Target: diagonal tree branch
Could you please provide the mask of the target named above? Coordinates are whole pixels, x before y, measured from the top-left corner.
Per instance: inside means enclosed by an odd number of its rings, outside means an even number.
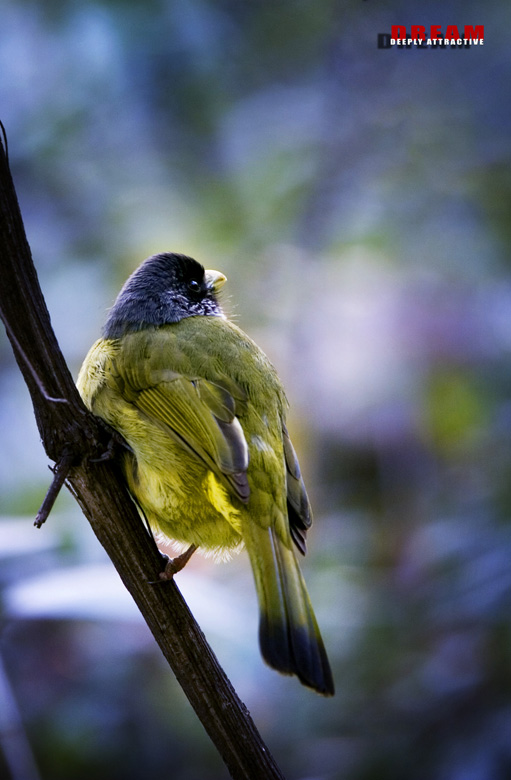
[[[283,776],[261,738],[246,708],[237,696],[173,581],[155,586],[163,562],[152,538],[146,530],[125,488],[115,460],[101,458],[111,444],[107,431],[83,405],[54,335],[29,248],[4,146],[0,142],[0,259],[1,265],[0,310],[17,362],[29,389],[41,438],[47,454],[56,463],[55,478],[62,484],[65,480],[136,603],[202,724],[222,756],[233,778],[247,780],[272,780]],[[60,485],[55,483],[38,515],[38,524],[43,523]]]

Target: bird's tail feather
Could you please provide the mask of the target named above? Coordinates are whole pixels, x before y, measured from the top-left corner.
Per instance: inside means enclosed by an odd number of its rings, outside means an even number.
[[[254,574],[260,609],[259,639],[263,658],[272,667],[284,674],[296,675],[303,684],[324,695],[334,695],[334,686],[330,666],[308,594],[293,549],[286,546],[280,539],[273,528],[263,528],[252,523],[248,536],[244,534]]]

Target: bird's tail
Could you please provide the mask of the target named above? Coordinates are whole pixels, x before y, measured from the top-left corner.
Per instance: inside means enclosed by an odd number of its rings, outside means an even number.
[[[260,608],[259,640],[263,658],[272,667],[282,673],[297,676],[303,684],[326,696],[334,694],[334,685],[330,666],[308,594],[293,549],[282,542],[273,528],[264,528],[252,522],[250,527],[244,535],[254,575]]]

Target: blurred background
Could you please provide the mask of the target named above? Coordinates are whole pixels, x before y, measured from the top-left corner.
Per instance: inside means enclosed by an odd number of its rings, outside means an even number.
[[[398,0],[102,0],[0,0],[0,116],[9,134],[10,162],[32,251],[59,343],[75,377],[124,279],[147,255],[164,250],[182,251],[229,276],[224,308],[268,353],[285,382],[291,403],[290,426],[315,509],[315,523],[303,569],[334,669],[338,695],[327,701],[265,667],[258,654],[255,592],[245,554],[224,565],[194,557],[178,584],[287,778],[299,780],[505,780],[511,776],[511,108],[511,7],[497,0],[428,2],[418,11]],[[2,327],[0,334],[0,776],[17,780],[132,780],[152,776],[186,780],[227,778],[227,774],[113,569],[71,497],[64,493],[42,531],[31,525],[51,479],[24,386]],[[484,46],[464,50],[381,50],[375,42],[394,24],[485,25]]]

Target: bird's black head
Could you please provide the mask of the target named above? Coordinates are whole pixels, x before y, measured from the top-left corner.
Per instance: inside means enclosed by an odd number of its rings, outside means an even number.
[[[193,259],[184,255],[172,253],[163,253],[147,258],[128,279],[121,290],[110,312],[103,330],[103,338],[119,338],[129,332],[139,331],[148,327],[177,322],[186,317],[201,315],[212,316],[224,316],[217,299],[218,291],[225,281],[225,277],[217,271],[205,271],[202,265]]]

